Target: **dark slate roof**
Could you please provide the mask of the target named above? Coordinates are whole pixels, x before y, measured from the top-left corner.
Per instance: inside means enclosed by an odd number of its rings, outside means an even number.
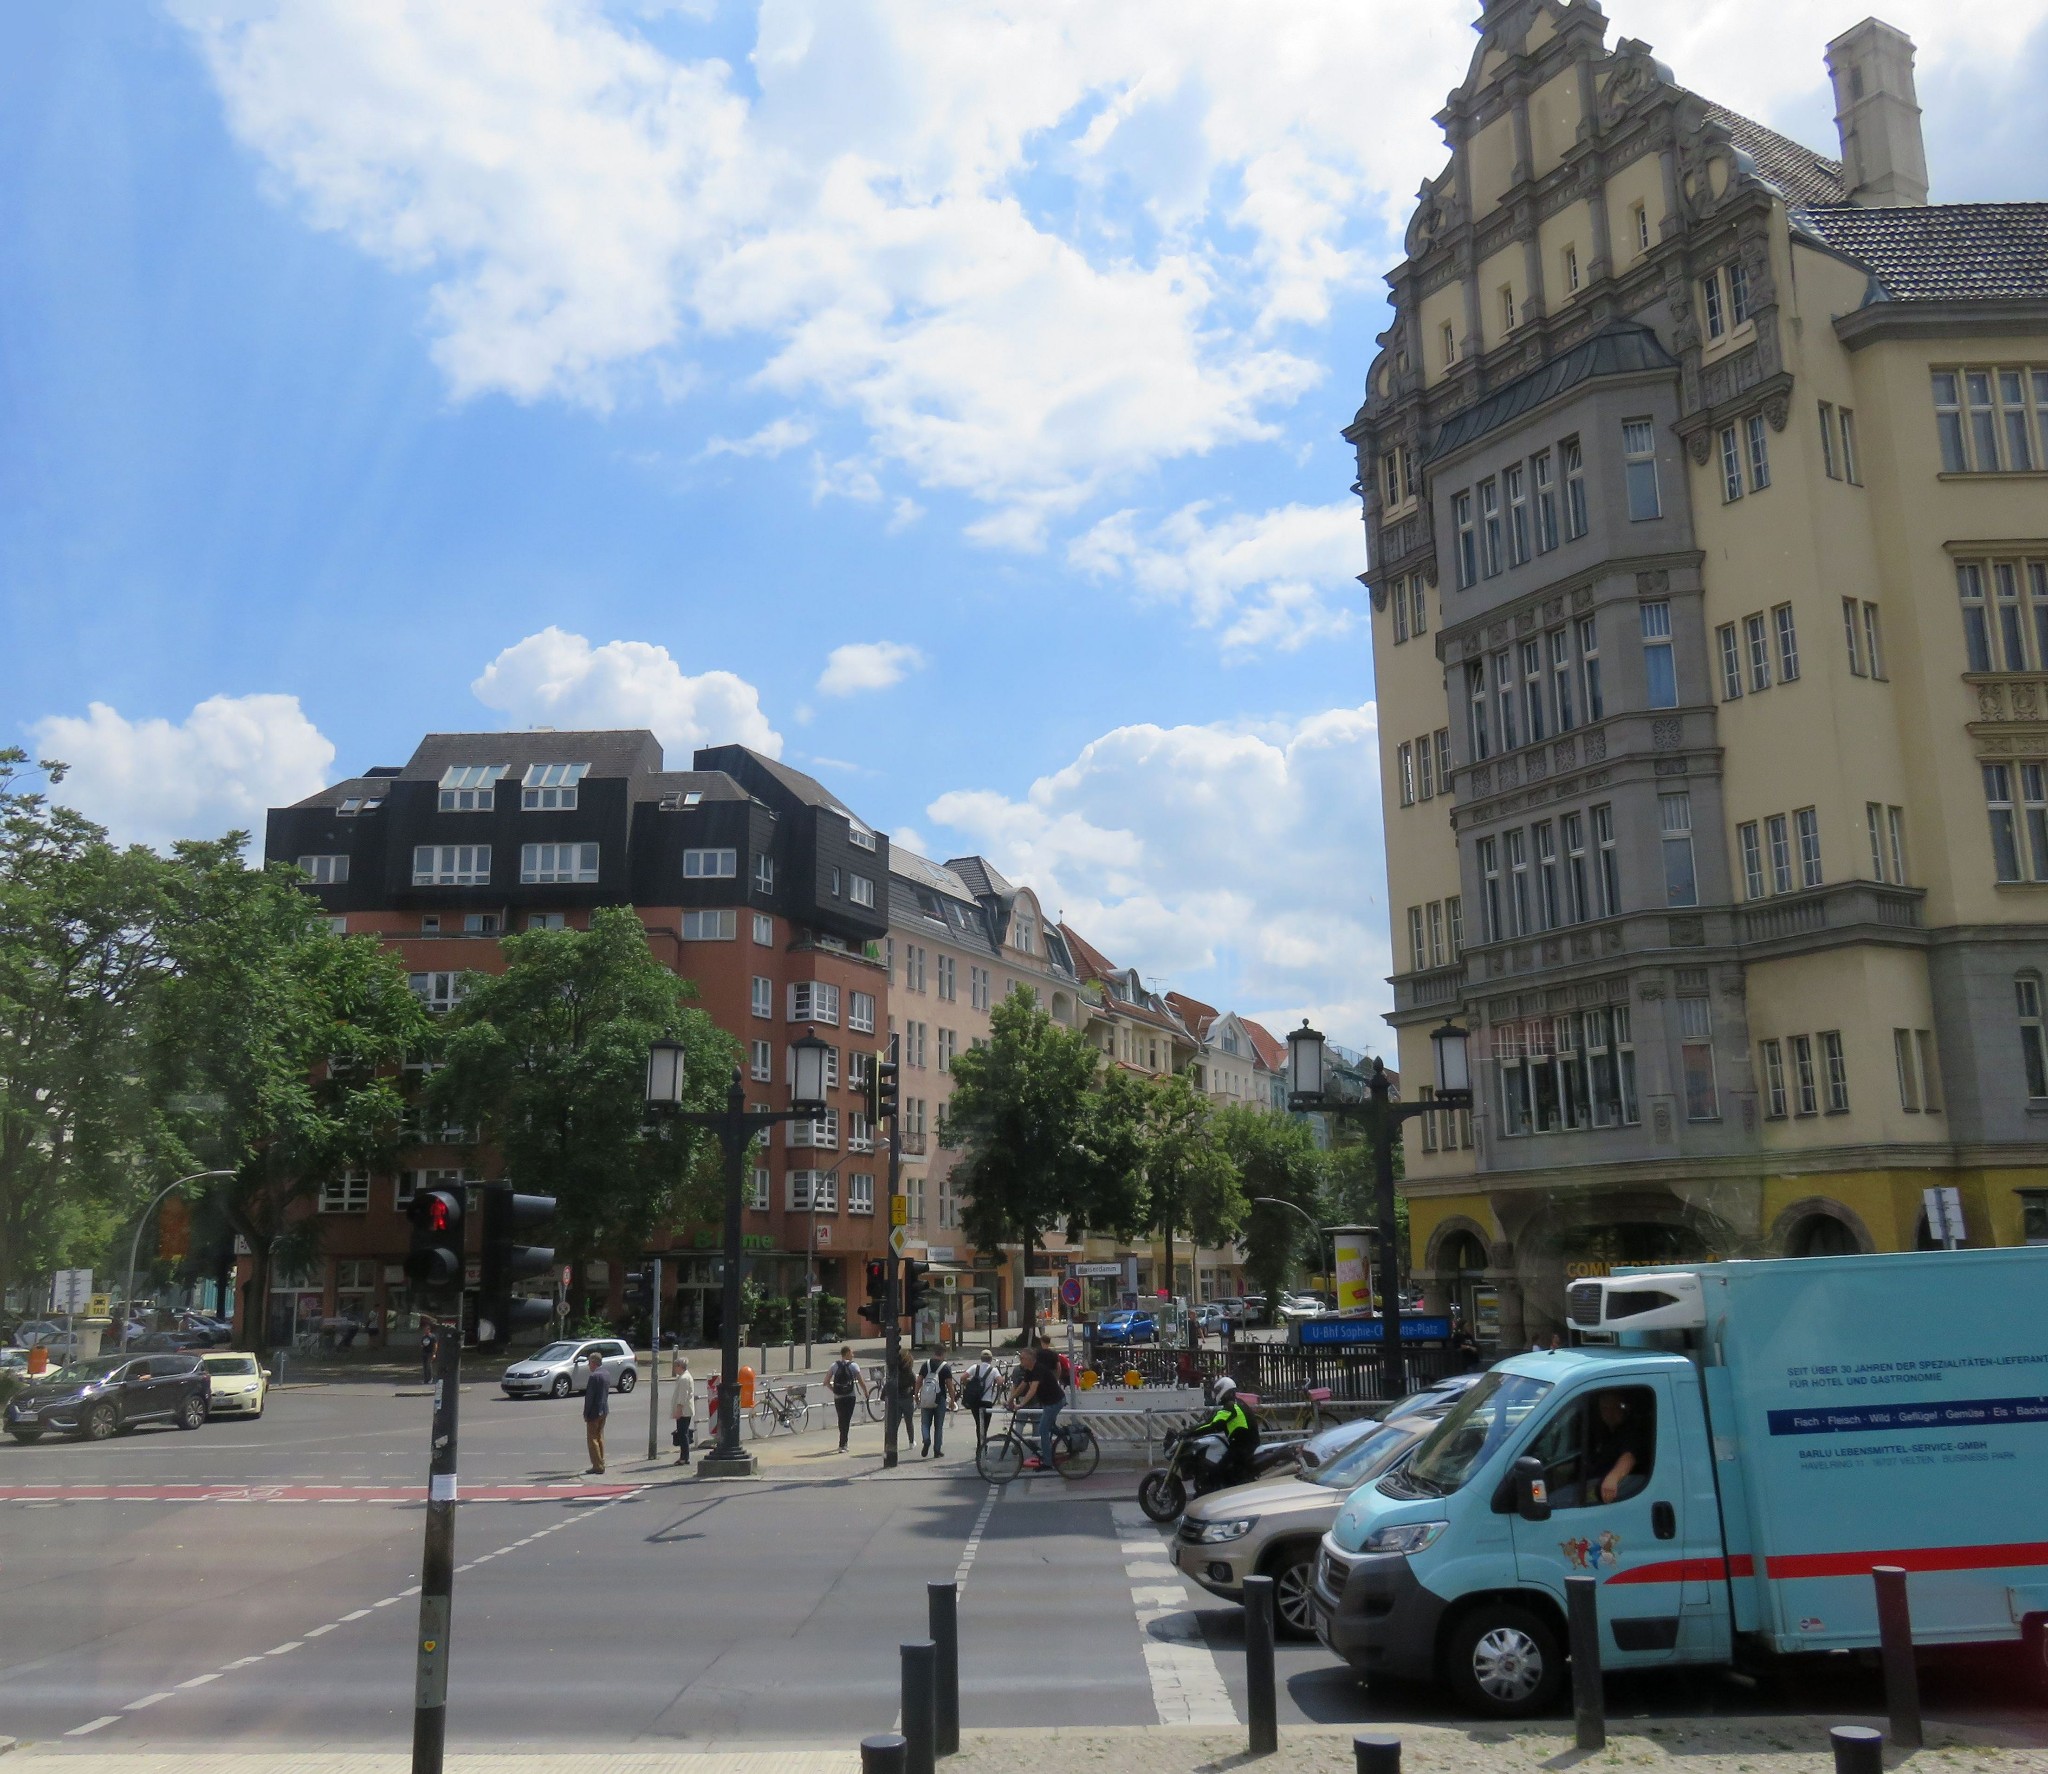
[[[743,801],[751,798],[743,787],[731,777],[721,772],[687,771],[655,771],[633,778],[628,794],[634,802],[661,802],[695,793],[703,801]]]
[[[699,748],[692,759],[698,771],[728,770],[737,776],[742,774],[745,759],[772,778],[801,804],[831,809],[866,827],[843,802],[815,779],[749,747],[731,745]]]
[[[1795,222],[1830,248],[1852,257],[1870,270],[1877,287],[1874,299],[1898,301],[2048,300],[2048,201],[1871,208],[1852,206],[1811,206],[1796,213]]]
[[[1424,454],[1426,464],[1458,449],[1546,403],[1583,381],[1596,377],[1662,370],[1676,371],[1678,365],[1646,325],[1619,320],[1535,370],[1508,383],[1445,422]]]
[[[945,866],[959,876],[974,896],[991,896],[1007,900],[1013,896],[1016,890],[986,859],[978,856],[949,859]]]
[[[1791,205],[1843,203],[1845,196],[1842,165],[1740,114],[1710,102],[1706,106],[1708,120],[1726,128],[1735,146],[1755,164],[1759,173],[1779,189]]]
[[[363,777],[345,779],[291,804],[292,808],[337,810],[346,800],[381,799],[389,794],[391,777]]]
[[[515,732],[435,733],[424,736],[402,773],[405,780],[439,781],[449,766],[467,764],[504,764],[514,776],[533,763],[587,763],[592,777],[625,777],[660,769],[663,761],[660,743],[649,730],[569,731],[529,730]]]

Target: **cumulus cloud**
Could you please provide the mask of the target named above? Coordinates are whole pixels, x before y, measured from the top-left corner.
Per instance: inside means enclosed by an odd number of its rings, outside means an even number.
[[[832,650],[816,687],[820,694],[842,696],[890,688],[927,663],[921,650],[911,644],[889,641],[844,644]]]
[[[956,789],[930,803],[928,817],[1021,881],[1111,957],[1203,998],[1279,1024],[1305,1013],[1347,1043],[1377,1044],[1390,964],[1383,898],[1374,709],[1366,704],[1275,725],[1128,725],[1107,733],[1017,797],[986,789]]]
[[[805,421],[785,416],[773,420],[743,439],[712,438],[700,454],[705,458],[726,455],[741,457],[775,457],[811,441],[815,434],[812,426]]]
[[[594,647],[587,638],[551,626],[503,650],[470,685],[478,700],[506,716],[513,725],[584,729],[647,727],[657,735],[674,766],[699,745],[740,743],[779,757],[783,742],[762,711],[757,688],[734,674],[716,670],[688,676],[664,647],[641,641],[612,641]]]
[[[181,723],[157,717],[131,721],[106,703],[90,703],[86,716],[50,716],[32,727],[38,753],[72,767],[55,797],[107,826],[117,841],[165,846],[174,839],[217,837],[234,828],[252,832],[260,846],[267,808],[299,800],[325,785],[336,749],[304,713],[297,697],[283,693],[214,697],[199,703]]]
[[[1314,506],[1295,504],[1259,513],[1213,519],[1209,502],[1194,502],[1147,528],[1136,511],[1124,510],[1102,520],[1069,544],[1069,563],[1097,577],[1126,579],[1141,595],[1185,606],[1200,627],[1218,630],[1226,652],[1269,647],[1291,652],[1313,639],[1345,632],[1354,622],[1353,610],[1340,600],[1356,594],[1355,576],[1364,560],[1357,507],[1349,503]]]

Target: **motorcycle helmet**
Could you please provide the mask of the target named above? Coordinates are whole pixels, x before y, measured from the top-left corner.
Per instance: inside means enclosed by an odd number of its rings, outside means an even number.
[[[1227,1375],[1216,1377],[1212,1382],[1210,1390],[1212,1404],[1219,1406],[1225,1403],[1235,1395],[1237,1390],[1236,1381]]]

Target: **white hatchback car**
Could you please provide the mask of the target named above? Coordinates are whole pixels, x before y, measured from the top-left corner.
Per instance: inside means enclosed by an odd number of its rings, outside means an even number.
[[[619,1393],[631,1392],[637,1382],[637,1368],[629,1344],[614,1338],[557,1341],[508,1366],[501,1378],[501,1387],[509,1397],[563,1397],[584,1392],[589,1374],[589,1356],[594,1352],[600,1356],[601,1367],[611,1388]]]
[[[260,1366],[253,1355],[234,1352],[202,1353],[199,1363],[209,1380],[209,1414],[261,1417],[265,1409],[270,1372]]]

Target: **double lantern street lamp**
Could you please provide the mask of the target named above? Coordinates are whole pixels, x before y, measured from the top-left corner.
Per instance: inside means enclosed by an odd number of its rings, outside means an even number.
[[[722,1110],[694,1110],[683,1108],[687,1082],[685,1050],[680,1042],[663,1039],[650,1044],[644,1097],[650,1113],[663,1121],[707,1128],[718,1138],[724,1160],[725,1206],[719,1405],[717,1443],[699,1467],[706,1477],[750,1476],[757,1468],[756,1458],[741,1448],[739,1424],[740,1319],[745,1155],[762,1131],[780,1121],[819,1121],[826,1113],[827,1064],[833,1050],[811,1030],[790,1044],[793,1066],[791,1107],[781,1110],[748,1106],[739,1068],[734,1068]]]
[[[1404,1120],[1436,1111],[1469,1109],[1472,1104],[1467,1031],[1448,1021],[1432,1033],[1437,1083],[1434,1098],[1414,1103],[1399,1103],[1382,1061],[1375,1057],[1368,1081],[1369,1097],[1361,1102],[1330,1096],[1325,1038],[1305,1021],[1288,1036],[1291,1110],[1369,1119],[1373,1146],[1384,1361],[1393,1396],[1406,1389],[1401,1343],[1401,1306],[1394,1181],[1393,1154]]]

